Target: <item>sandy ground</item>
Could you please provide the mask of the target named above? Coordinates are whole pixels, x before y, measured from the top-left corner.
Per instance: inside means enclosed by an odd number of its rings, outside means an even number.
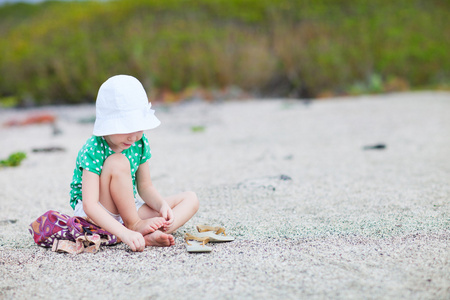
[[[77,152],[92,131],[92,124],[78,121],[95,116],[94,106],[48,107],[31,110],[0,110],[0,122],[24,118],[32,113],[45,111],[56,114],[61,135],[54,135],[50,125],[33,125],[0,129],[0,158],[5,158],[12,152],[25,151],[29,157],[18,167],[0,169],[0,299],[48,298],[53,299],[92,298],[103,299],[363,299],[450,299],[450,93],[422,92],[365,97],[322,100],[309,103],[291,100],[225,102],[210,104],[199,101],[170,106],[155,105],[156,113],[163,123],[160,127],[147,133],[152,147],[151,170],[153,181],[164,196],[188,189],[196,191],[202,203],[198,214],[175,234],[177,244],[170,248],[147,248],[143,253],[132,253],[125,244],[103,248],[98,254],[58,254],[35,245],[28,231],[29,223],[49,209],[71,214],[69,203],[69,186]],[[193,232],[196,224],[222,225],[237,239],[231,243],[213,245],[213,252],[206,254],[188,254],[182,238],[185,232]],[[50,146],[63,147],[63,152],[33,153],[31,149]],[[381,143],[388,147],[383,150],[363,150],[364,146]]]

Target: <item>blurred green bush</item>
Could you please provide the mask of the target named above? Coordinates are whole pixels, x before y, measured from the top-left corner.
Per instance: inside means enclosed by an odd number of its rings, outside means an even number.
[[[444,0],[315,0],[168,0],[162,1],[140,0],[99,2],[46,2],[39,4],[7,4],[0,7],[0,98],[17,99],[22,103],[47,104],[93,102],[100,84],[114,74],[130,74],[140,79],[153,96],[162,91],[178,92],[192,87],[217,88],[236,86],[260,96],[309,97],[331,94],[393,91],[411,88],[436,87],[450,83],[450,19],[450,1]]]

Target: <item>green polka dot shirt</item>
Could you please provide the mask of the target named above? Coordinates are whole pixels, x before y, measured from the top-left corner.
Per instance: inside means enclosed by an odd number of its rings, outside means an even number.
[[[104,162],[110,155],[115,153],[109,146],[103,137],[93,136],[87,140],[85,144],[80,150],[77,157],[72,181],[70,187],[71,187],[70,196],[70,205],[74,209],[78,201],[82,201],[82,174],[84,169],[100,176]],[[121,152],[121,153],[127,157],[130,163],[130,167],[132,178],[134,193],[135,197],[137,193],[136,184],[136,172],[140,164],[144,163],[151,157],[151,153],[147,137],[146,137],[145,133],[140,140],[135,142],[131,147]]]

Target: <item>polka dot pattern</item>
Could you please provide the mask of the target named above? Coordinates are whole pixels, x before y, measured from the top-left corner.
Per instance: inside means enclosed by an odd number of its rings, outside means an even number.
[[[81,191],[82,187],[82,174],[84,169],[100,176],[104,162],[114,151],[109,146],[103,137],[92,136],[88,139],[83,147],[79,151],[71,184],[70,201],[72,208],[75,208],[76,203],[82,199],[82,195]],[[129,148],[121,152],[129,160],[132,177],[134,193],[136,197],[137,192],[136,185],[136,172],[138,169],[140,164],[145,163],[151,156],[151,152],[148,140],[145,133],[141,139],[142,140],[137,141]]]

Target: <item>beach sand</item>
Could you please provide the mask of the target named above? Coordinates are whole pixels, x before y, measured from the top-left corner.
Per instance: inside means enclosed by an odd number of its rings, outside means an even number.
[[[0,159],[16,151],[26,151],[27,157],[19,167],[0,169],[0,299],[74,299],[84,298],[107,299],[369,299],[450,299],[450,92],[418,92],[408,93],[329,99],[307,102],[299,100],[252,100],[209,103],[194,101],[171,105],[153,104],[162,126],[147,133],[152,151],[150,166],[153,182],[163,196],[187,190],[195,190],[201,202],[199,212],[175,234],[176,245],[169,248],[148,248],[142,253],[132,253],[125,244],[101,248],[99,253],[75,255],[56,253],[36,245],[28,231],[29,224],[49,209],[72,214],[69,204],[69,188],[77,152],[91,134],[93,124],[86,121],[95,116],[95,106],[89,105],[0,110],[0,123],[25,118],[31,114],[47,112],[56,115],[59,134],[48,124],[0,128]],[[236,239],[233,243],[212,244],[213,252],[204,254],[188,254],[182,237],[185,232],[193,233],[197,224],[221,225]],[[44,147],[62,147],[65,151],[44,153],[31,150]],[[385,144],[385,149],[363,149],[378,144]]]

